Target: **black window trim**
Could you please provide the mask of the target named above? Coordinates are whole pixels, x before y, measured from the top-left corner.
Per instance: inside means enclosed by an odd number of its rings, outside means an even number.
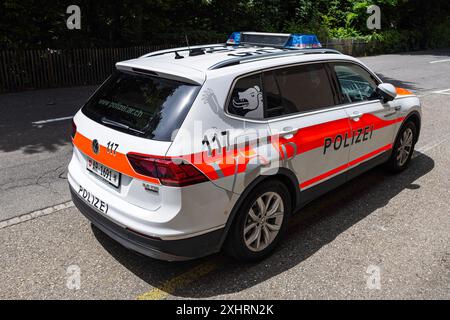
[[[270,70],[266,71],[262,71],[261,74],[262,85],[264,101],[264,119],[268,119],[266,120],[272,119],[267,117],[267,107],[266,109],[267,94],[265,88],[265,74],[273,73],[275,71],[273,70]],[[278,92],[279,92],[279,96],[282,97],[281,88],[279,84],[278,77],[277,79],[276,75],[273,75],[274,77]]]
[[[252,119],[230,113],[228,109],[229,103],[231,101],[231,97],[237,81],[241,79],[258,73],[262,75],[262,73],[269,71],[304,65],[315,64],[325,64],[325,68],[330,77],[333,78],[337,75],[332,76],[330,73],[334,73],[329,64],[336,63],[347,63],[356,65],[362,68],[369,73],[371,77],[375,80],[378,85],[383,82],[375,74],[362,64],[356,61],[340,59],[328,59],[326,60],[321,60],[301,62],[285,64],[277,66],[264,68],[242,74],[234,78],[228,92],[224,107],[224,111],[225,115],[233,119],[255,123],[266,124],[279,121],[321,113],[345,108],[358,105],[362,105],[372,103],[377,100],[372,100],[349,103],[342,103],[341,98],[338,98],[336,105],[307,111],[303,111],[265,119]],[[330,81],[331,89],[339,95],[333,85]],[[338,83],[335,84],[340,88],[339,87]]]

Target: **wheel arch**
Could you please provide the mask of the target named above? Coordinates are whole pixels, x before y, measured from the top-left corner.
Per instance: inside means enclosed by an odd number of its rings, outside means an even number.
[[[238,212],[238,210],[247,197],[254,188],[263,182],[270,180],[277,180],[283,183],[288,189],[290,191],[294,190],[294,192],[291,192],[291,202],[293,213],[300,205],[300,192],[299,183],[297,178],[293,171],[289,169],[285,168],[279,168],[276,174],[270,175],[261,175],[256,178],[245,188],[244,192],[240,195],[233,208],[230,214],[223,233],[220,246],[222,246],[226,239],[230,228],[234,221]]]
[[[420,135],[421,123],[421,116],[419,112],[415,110],[411,112],[406,116],[398,130],[396,137],[394,141],[396,141],[401,130],[401,129],[407,122],[412,121],[415,125],[417,129],[417,136],[415,142],[416,144],[418,140]]]

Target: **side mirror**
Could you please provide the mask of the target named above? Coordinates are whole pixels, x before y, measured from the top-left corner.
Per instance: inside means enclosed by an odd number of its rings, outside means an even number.
[[[383,100],[384,103],[391,101],[395,99],[397,95],[397,91],[395,87],[391,84],[387,83],[380,83],[382,84],[378,85],[377,90]]]

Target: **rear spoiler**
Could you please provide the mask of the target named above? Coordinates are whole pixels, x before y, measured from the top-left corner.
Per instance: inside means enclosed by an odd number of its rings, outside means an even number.
[[[123,62],[116,63],[116,69],[129,72],[151,75],[157,77],[169,79],[196,85],[202,85],[206,80],[206,74],[196,69],[191,68],[177,64],[172,63],[160,62],[152,64],[145,60],[136,59]]]

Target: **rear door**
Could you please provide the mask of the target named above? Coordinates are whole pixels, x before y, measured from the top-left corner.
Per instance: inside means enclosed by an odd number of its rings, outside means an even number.
[[[287,165],[296,173],[302,191],[310,189],[319,191],[312,193],[304,193],[303,201],[309,201],[308,194],[312,197],[327,191],[346,180],[345,171],[348,165],[349,149],[345,143],[350,133],[350,126],[348,116],[343,108],[336,107],[337,100],[335,84],[332,82],[326,65],[322,63],[317,63],[283,68],[266,72],[264,76],[264,85],[267,104],[266,114],[272,133],[279,137],[280,152]],[[312,188],[322,183],[323,188]]]
[[[218,187],[241,194],[249,184],[266,169],[266,164],[271,153],[272,147],[270,143],[270,131],[267,123],[264,119],[264,105],[262,87],[262,76],[260,72],[250,74],[240,75],[231,75],[227,78],[222,76],[210,76],[199,93],[199,99],[196,100],[181,129],[168,152],[167,156],[194,155],[189,160]],[[232,87],[227,91],[227,84]]]
[[[378,164],[377,159],[383,157],[392,147],[396,125],[402,119],[398,119],[398,113],[388,104],[382,103],[376,89],[379,81],[363,67],[354,63],[347,62],[331,63],[330,68],[335,75],[339,86],[341,102],[346,105],[345,109],[349,117],[352,131],[352,138],[348,140],[350,152],[349,167],[351,169],[365,163],[370,164],[370,160],[374,159],[373,165]],[[359,174],[361,170],[368,169],[361,165],[360,170],[351,170],[349,178]]]

